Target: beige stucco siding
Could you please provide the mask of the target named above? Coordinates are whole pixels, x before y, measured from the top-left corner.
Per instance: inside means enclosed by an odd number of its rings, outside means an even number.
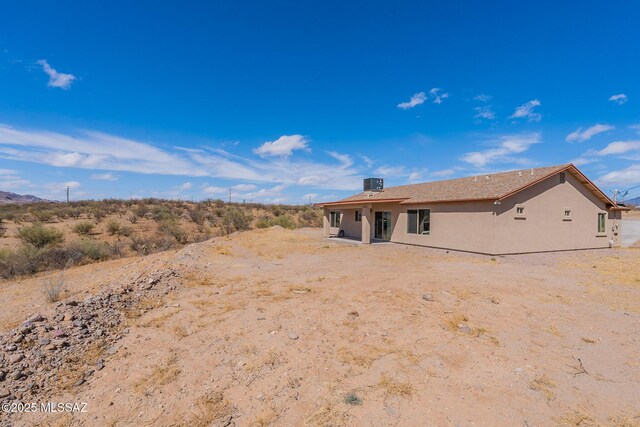
[[[565,183],[560,183],[559,175],[555,175],[502,201],[496,219],[496,253],[511,253],[598,248],[607,248],[613,235],[613,227],[617,213],[607,211],[604,203],[575,179],[571,174],[567,173]],[[598,213],[606,213],[605,233],[598,233]],[[516,206],[524,207],[524,218],[517,218]],[[567,221],[563,213],[567,209],[571,211],[571,219]]]
[[[362,232],[362,225],[361,221],[355,221],[355,214],[356,210],[360,212],[361,208],[356,209],[342,209],[341,227],[344,231],[346,237],[356,238],[360,239]]]
[[[494,238],[494,206],[492,202],[482,202],[468,203],[460,202],[458,203],[447,203],[416,205],[401,205],[397,204],[379,205],[374,206],[374,211],[388,211],[392,213],[392,220],[393,228],[391,241],[401,243],[485,253],[492,253]],[[430,209],[430,215],[431,229],[430,234],[407,234],[407,210]],[[376,218],[374,213],[371,218]]]

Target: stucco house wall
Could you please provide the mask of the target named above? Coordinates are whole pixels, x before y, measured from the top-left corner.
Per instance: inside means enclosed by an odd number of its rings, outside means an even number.
[[[495,233],[497,254],[598,248],[607,248],[614,235],[614,224],[621,222],[614,220],[621,215],[619,211],[608,211],[605,204],[570,174],[565,174],[565,182],[561,183],[560,176],[557,174],[502,201],[497,212],[496,221],[497,228]],[[598,233],[598,213],[606,214],[605,233]],[[524,207],[524,216],[519,219],[516,211],[517,206]],[[565,217],[563,212],[567,209],[571,211],[570,219]]]

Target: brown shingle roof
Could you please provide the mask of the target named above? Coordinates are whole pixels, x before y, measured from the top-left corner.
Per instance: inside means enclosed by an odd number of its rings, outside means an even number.
[[[480,200],[499,200],[530,186],[559,172],[566,170],[578,176],[580,181],[588,186],[592,186],[591,190],[598,193],[599,197],[611,204],[613,203],[580,172],[570,163],[561,165],[482,175],[439,181],[407,185],[386,188],[381,192],[362,192],[336,202],[321,203],[318,205],[345,204],[362,201],[371,202],[390,200],[404,204],[415,203],[426,203]]]

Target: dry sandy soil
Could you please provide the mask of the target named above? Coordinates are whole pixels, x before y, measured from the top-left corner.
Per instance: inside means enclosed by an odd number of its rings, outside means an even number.
[[[43,400],[88,402],[88,414],[27,415],[11,418],[15,425],[151,426],[186,425],[290,426],[295,425],[454,425],[459,426],[640,425],[640,249],[621,249],[494,258],[392,244],[359,245],[322,239],[320,229],[286,231],[278,228],[241,233],[142,258],[132,258],[74,268],[65,273],[66,295],[77,299],[151,271],[173,268],[180,273],[181,286],[128,325],[131,332],[120,341],[116,354],[106,357],[106,367],[78,387],[59,391]],[[60,274],[52,273],[37,277],[0,283],[0,332],[17,325],[31,313],[48,310],[40,291],[41,283]]]

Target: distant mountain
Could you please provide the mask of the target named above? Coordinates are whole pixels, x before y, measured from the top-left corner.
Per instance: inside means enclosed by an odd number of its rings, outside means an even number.
[[[21,204],[41,202],[49,202],[49,200],[42,199],[32,195],[22,195],[14,193],[8,192],[0,191],[0,205],[5,204]]]
[[[621,203],[624,203],[626,205],[640,206],[640,196],[639,196],[632,199],[626,200]]]

